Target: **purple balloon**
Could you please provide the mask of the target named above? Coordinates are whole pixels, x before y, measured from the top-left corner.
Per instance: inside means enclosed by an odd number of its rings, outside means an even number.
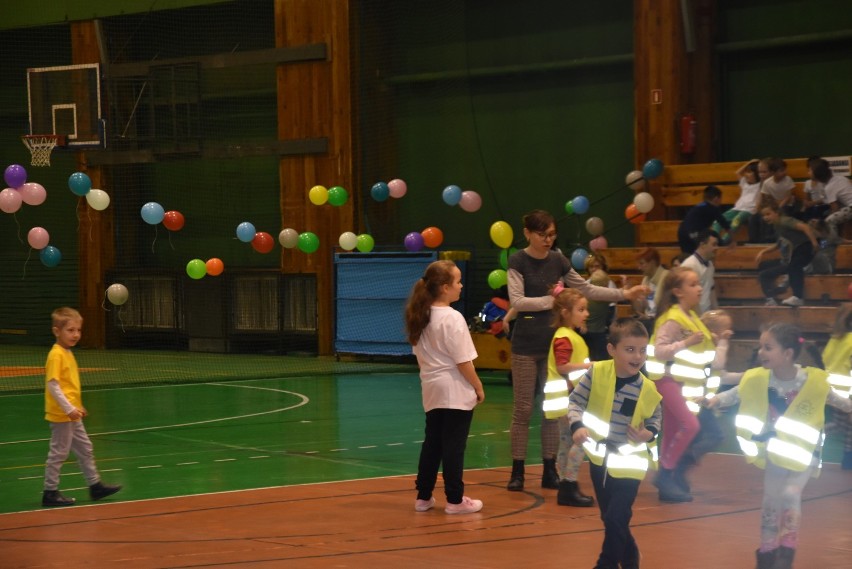
[[[421,250],[424,246],[424,240],[422,236],[419,232],[412,232],[407,234],[404,240],[404,244],[406,249],[411,252],[416,252]]]
[[[21,165],[15,164],[11,164],[5,169],[4,178],[7,185],[12,188],[18,188],[26,182],[27,176],[27,172]]]

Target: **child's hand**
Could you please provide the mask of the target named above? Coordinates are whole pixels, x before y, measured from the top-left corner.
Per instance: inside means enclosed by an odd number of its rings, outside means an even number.
[[[696,399],[696,403],[708,409],[712,409],[716,408],[720,405],[718,401],[715,397],[713,398],[701,397]]]
[[[477,396],[477,402],[478,404],[484,402],[485,398],[485,395],[484,390],[482,386],[478,386],[480,387],[475,388],[476,398]]]
[[[654,434],[643,426],[637,429],[632,426],[632,425],[628,425],[627,433],[629,440],[633,443],[645,443],[650,441]]]
[[[686,339],[685,343],[687,347],[690,346],[696,345],[700,343],[704,340],[704,334],[701,332],[694,332]]]
[[[572,439],[575,444],[581,445],[590,439],[588,429],[583,427],[576,430],[573,434]]]
[[[85,410],[81,409],[75,408],[67,415],[72,421],[76,421],[82,419],[85,415]]]

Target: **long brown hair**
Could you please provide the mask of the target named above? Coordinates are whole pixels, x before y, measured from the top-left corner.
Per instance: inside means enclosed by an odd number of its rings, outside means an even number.
[[[423,276],[416,281],[412,289],[405,307],[405,324],[408,342],[413,346],[417,344],[424,330],[430,322],[431,306],[442,295],[442,286],[452,284],[453,278],[453,270],[456,266],[452,260],[439,260],[432,263],[427,267]]]
[[[674,289],[682,287],[685,276],[687,272],[696,273],[692,268],[679,266],[670,270],[663,282],[662,291],[658,295],[660,298],[657,309],[657,318],[661,316],[670,308],[678,303],[678,299],[674,294]]]
[[[564,326],[562,316],[562,310],[572,311],[576,305],[578,303],[585,298],[580,292],[575,289],[569,288],[565,288],[554,297],[554,301],[552,309],[553,316],[552,325],[557,328]]]

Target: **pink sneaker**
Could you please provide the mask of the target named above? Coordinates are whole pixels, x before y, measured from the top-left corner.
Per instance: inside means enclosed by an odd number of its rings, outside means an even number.
[[[435,504],[435,500],[433,496],[428,500],[424,500],[416,499],[415,504],[415,511],[420,512],[425,512],[433,508]]]
[[[484,503],[480,500],[477,500],[464,496],[461,503],[455,504],[448,503],[445,508],[445,513],[450,514],[465,514],[479,512],[482,508]]]

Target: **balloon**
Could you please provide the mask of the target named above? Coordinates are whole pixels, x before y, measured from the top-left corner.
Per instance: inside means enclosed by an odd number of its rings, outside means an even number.
[[[466,191],[462,192],[459,204],[464,211],[471,212],[475,212],[479,210],[482,204],[482,200],[479,194],[474,191]]]
[[[98,211],[102,211],[108,207],[110,202],[110,197],[105,191],[98,189],[93,189],[85,196],[88,204],[94,209]]]
[[[254,239],[256,232],[254,225],[249,222],[242,222],[237,226],[236,231],[237,238],[241,241],[245,243],[250,243]]]
[[[511,246],[513,239],[513,232],[511,226],[507,223],[503,221],[497,221],[492,224],[490,230],[490,236],[495,245],[501,248],[505,249]]]
[[[360,234],[357,238],[357,244],[356,246],[359,251],[365,253],[372,251],[374,244],[374,240],[372,236],[368,234]]]
[[[638,170],[634,170],[627,174],[625,178],[625,184],[631,189],[635,191],[641,191],[645,186],[645,181],[642,172]]]
[[[82,172],[75,172],[69,177],[68,184],[71,191],[78,196],[84,196],[89,193],[92,187],[92,182],[89,176]]]
[[[654,158],[647,161],[643,167],[642,173],[646,179],[651,180],[656,178],[660,176],[663,172],[664,166],[661,160]]]
[[[30,246],[34,249],[40,250],[47,246],[49,242],[49,234],[43,227],[33,227],[28,233],[27,239]]]
[[[116,283],[111,285],[107,288],[106,295],[109,301],[114,305],[119,306],[125,304],[127,301],[129,296],[128,289],[122,284]]]
[[[597,251],[608,248],[608,243],[607,239],[602,235],[598,235],[600,236],[596,237],[589,242],[590,249],[593,251]]]
[[[442,194],[442,198],[444,202],[448,205],[453,206],[457,205],[461,201],[462,191],[458,186],[454,185],[449,185],[443,190]]]
[[[399,179],[395,179],[388,182],[389,192],[390,197],[397,198],[401,198],[406,194],[407,190],[407,184],[403,180]]]
[[[41,185],[34,182],[29,182],[23,184],[19,189],[23,202],[34,207],[41,204],[46,200],[46,189]]]
[[[177,231],[183,228],[185,221],[184,215],[175,210],[171,210],[164,213],[163,224],[169,231]]]
[[[61,262],[62,256],[60,250],[54,246],[48,245],[40,251],[39,255],[42,263],[48,267],[56,267]]]
[[[578,196],[572,199],[573,209],[574,213],[580,215],[587,213],[590,205],[588,198],[584,196]]]
[[[425,246],[431,248],[437,248],[443,243],[443,233],[439,228],[432,226],[424,229],[421,233]]]
[[[186,270],[187,275],[191,278],[197,280],[203,278],[206,274],[206,266],[205,262],[200,259],[193,259],[187,263]]]
[[[421,234],[417,232],[410,232],[405,236],[404,241],[404,245],[406,249],[411,252],[415,252],[419,251],[423,248],[424,244],[424,240]]]
[[[348,196],[348,192],[342,187],[338,186],[334,186],[328,190],[328,202],[333,206],[341,206],[347,202]]]
[[[372,186],[371,191],[371,195],[373,199],[379,202],[382,202],[388,199],[390,192],[388,184],[384,182],[378,182]]]
[[[317,235],[311,232],[304,232],[298,235],[298,247],[302,252],[310,254],[316,251],[319,247],[319,239]]]
[[[26,182],[27,174],[26,170],[21,165],[15,164],[10,164],[5,170],[4,175],[4,179],[7,185],[12,188],[19,188]]]
[[[211,276],[219,276],[224,270],[224,264],[220,259],[216,258],[211,258],[205,263],[206,273]]]
[[[501,269],[495,269],[490,272],[487,278],[487,282],[492,289],[498,289],[507,284],[507,274],[505,270]]]
[[[291,228],[284,228],[279,234],[279,243],[284,247],[289,249],[294,248],[298,245],[298,232]]]
[[[654,205],[654,200],[653,196],[649,193],[645,192],[639,192],[634,198],[633,202],[639,212],[644,214],[649,212],[653,209]]]
[[[19,210],[23,201],[20,192],[11,188],[4,188],[0,193],[0,210],[6,213],[14,213]]]
[[[602,219],[598,217],[590,217],[586,222],[585,226],[588,233],[594,236],[597,236],[603,233],[604,229],[604,223]]]
[[[565,204],[564,208],[566,212],[566,213],[570,215],[574,213],[574,209],[573,200],[568,200]]]
[[[274,239],[268,232],[257,232],[251,242],[253,248],[258,252],[264,254],[271,252],[274,246]]]
[[[357,236],[352,232],[343,232],[339,237],[339,244],[341,248],[347,251],[353,250],[357,245]]]
[[[625,211],[625,218],[629,220],[631,223],[636,224],[640,223],[644,221],[646,217],[646,215],[638,211],[635,204],[631,203],[627,207]]]
[[[159,224],[164,219],[164,209],[159,203],[153,202],[147,202],[141,209],[141,218],[147,223],[151,225]]]
[[[570,259],[571,263],[575,270],[580,271],[585,270],[585,262],[589,255],[588,251],[581,247],[574,250],[571,255]]]
[[[328,190],[324,186],[320,185],[316,185],[309,190],[309,200],[315,205],[321,205],[325,204],[328,200]]]
[[[514,247],[510,247],[510,248],[502,250],[499,256],[499,263],[502,269],[508,269],[508,258],[518,250]]]

